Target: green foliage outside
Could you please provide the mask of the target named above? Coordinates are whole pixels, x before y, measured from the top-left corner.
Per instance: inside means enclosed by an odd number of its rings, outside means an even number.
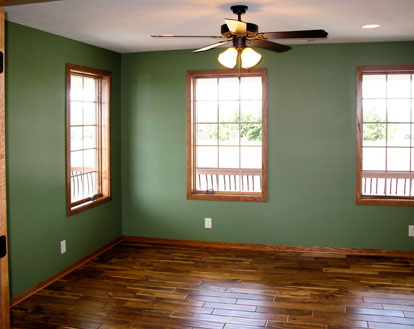
[[[233,123],[219,124],[219,136],[218,135],[217,125],[206,125],[203,130],[202,134],[209,140],[216,140],[219,138],[220,141],[223,142],[236,138],[238,139],[239,125],[240,119],[239,114],[236,114],[231,122],[235,122]],[[240,123],[240,138],[250,142],[261,141],[262,139],[262,126],[260,122],[260,118],[254,117],[253,113],[245,113],[243,116],[243,122]],[[252,122],[259,122],[257,123],[250,123]]]
[[[363,139],[366,141],[378,141],[385,140],[386,136],[385,124],[379,122],[383,121],[380,115],[372,112],[368,112],[364,117],[364,122],[372,122],[370,123],[364,124]],[[387,133],[388,141],[393,140],[398,135],[398,131],[395,125],[388,125],[388,129]]]
[[[364,125],[364,140],[372,141],[383,140],[385,139],[385,125],[383,124],[372,123]],[[369,112],[364,119],[368,122],[377,122],[381,121],[381,119],[379,115],[375,113]]]

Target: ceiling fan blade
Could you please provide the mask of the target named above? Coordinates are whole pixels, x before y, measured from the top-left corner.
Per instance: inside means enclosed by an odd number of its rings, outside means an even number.
[[[223,36],[202,36],[190,35],[192,36],[186,35],[178,35],[166,34],[162,34],[160,35],[151,35],[151,37],[158,38],[207,38],[224,39],[228,39],[227,37]],[[53,1],[55,0],[51,0]]]
[[[258,40],[249,40],[249,44],[254,47],[257,47],[265,49],[279,53],[280,53],[293,49],[289,46],[277,43],[271,42],[271,41],[256,39]]]
[[[229,39],[231,40],[226,40],[215,43],[204,47],[193,51],[194,53],[206,51],[220,46],[231,42],[233,40]]]
[[[272,32],[268,32],[260,33],[262,36],[268,39],[307,39],[326,38],[328,34],[325,30],[319,29],[317,30],[310,30],[292,31]]]
[[[38,3],[49,2],[58,1],[62,1],[60,0],[0,0],[0,7],[12,6],[19,5],[31,4]]]
[[[226,17],[225,22],[229,29],[232,34],[240,36],[245,36],[247,33],[247,23],[233,19],[229,19],[227,18]]]

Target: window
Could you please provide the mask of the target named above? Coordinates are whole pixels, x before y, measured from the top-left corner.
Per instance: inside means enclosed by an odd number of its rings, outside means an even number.
[[[66,68],[66,180],[67,202],[67,215],[70,216],[111,200],[110,142],[110,91],[111,73],[104,71],[68,64]]]
[[[405,66],[362,66],[357,68],[357,147],[356,200],[357,204],[390,205],[414,205],[414,64]]]
[[[187,199],[246,201],[266,201],[267,194],[267,69],[253,69],[248,71],[244,70],[238,71],[221,70],[213,71],[187,71]]]

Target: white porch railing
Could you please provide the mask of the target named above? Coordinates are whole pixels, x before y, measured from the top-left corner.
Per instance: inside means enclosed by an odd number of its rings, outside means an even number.
[[[93,171],[93,168],[85,168],[71,167],[71,186],[72,202],[86,198],[92,196],[96,194],[97,186],[96,175],[96,171]]]
[[[196,168],[196,179],[197,189],[201,190],[228,191],[237,191],[260,192],[262,184],[262,170],[250,168],[245,169],[221,168],[220,169],[214,168]]]
[[[362,194],[367,195],[380,195],[403,196],[410,196],[414,196],[414,172],[412,175],[410,172],[400,171],[368,171],[362,171]]]

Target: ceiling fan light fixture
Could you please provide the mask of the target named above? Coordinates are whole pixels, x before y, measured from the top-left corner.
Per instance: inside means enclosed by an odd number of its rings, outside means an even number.
[[[361,28],[366,29],[373,29],[378,28],[381,26],[378,24],[365,24],[367,25],[362,25]]]
[[[254,67],[259,64],[262,59],[262,55],[250,47],[245,47],[241,52],[241,67],[244,69],[249,69]]]
[[[224,66],[230,69],[232,69],[237,65],[237,61],[239,53],[237,49],[234,47],[230,47],[223,52],[219,54],[218,59],[219,63]]]

